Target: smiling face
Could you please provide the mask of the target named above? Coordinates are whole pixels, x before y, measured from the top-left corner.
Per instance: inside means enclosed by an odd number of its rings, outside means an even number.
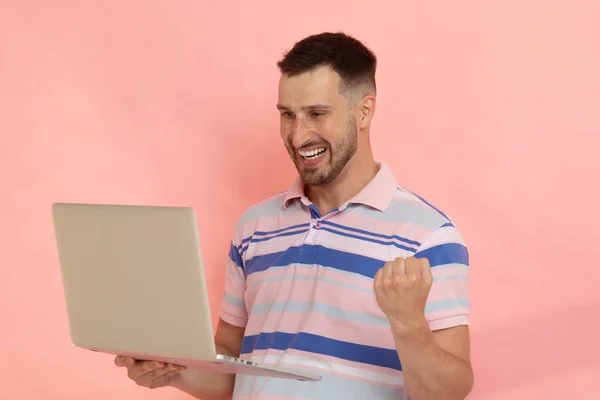
[[[293,76],[283,75],[280,80],[278,108],[280,112],[280,129],[282,138],[302,180],[307,184],[313,186],[325,186],[335,181],[358,150],[358,129],[355,116],[349,104],[349,99],[339,92],[341,81],[338,74],[328,67],[321,67],[314,70]]]

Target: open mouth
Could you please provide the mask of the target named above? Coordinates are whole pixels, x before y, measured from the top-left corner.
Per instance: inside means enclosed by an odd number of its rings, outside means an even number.
[[[305,159],[310,161],[315,160],[323,156],[326,151],[325,147],[321,148],[320,148],[308,151],[299,151],[299,154]]]

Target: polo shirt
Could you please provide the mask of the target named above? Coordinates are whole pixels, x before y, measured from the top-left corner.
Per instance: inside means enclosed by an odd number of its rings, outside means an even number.
[[[385,263],[399,257],[424,257],[429,260],[434,278],[425,309],[425,316],[432,330],[468,324],[469,305],[468,298],[469,259],[467,248],[456,226],[450,218],[421,197],[400,186],[386,164],[378,161],[379,169],[375,177],[353,198],[324,216],[304,194],[304,185],[299,178],[284,192],[252,206],[245,211],[236,224],[228,257],[221,318],[231,324],[246,328],[240,356],[263,364],[277,365],[320,374],[324,378],[318,382],[306,382],[286,379],[240,375],[236,377],[233,399],[406,399],[401,362],[398,356],[388,320],[377,304],[373,287],[374,275]]]

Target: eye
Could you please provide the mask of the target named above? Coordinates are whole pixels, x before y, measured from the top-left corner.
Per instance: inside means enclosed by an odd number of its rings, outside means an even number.
[[[315,118],[319,118],[323,117],[326,113],[321,111],[313,111],[311,114],[312,117]]]
[[[289,111],[284,111],[286,112],[281,113],[281,116],[287,119],[290,119],[294,117],[293,113]]]

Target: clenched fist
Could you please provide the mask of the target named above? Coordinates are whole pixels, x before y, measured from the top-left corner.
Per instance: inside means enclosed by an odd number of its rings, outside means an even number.
[[[412,257],[406,259],[398,258],[385,264],[376,274],[374,278],[374,289],[378,305],[391,323],[392,327],[401,328],[407,328],[420,327],[425,319],[425,307],[433,279],[429,262],[426,258],[419,259]]]

